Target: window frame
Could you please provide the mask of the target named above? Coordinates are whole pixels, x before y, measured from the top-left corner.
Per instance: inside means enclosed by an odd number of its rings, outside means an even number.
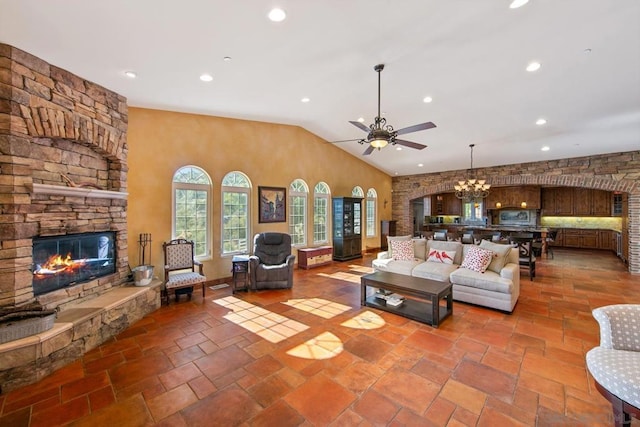
[[[289,186],[289,219],[289,234],[291,235],[292,243],[292,247],[304,247],[307,243],[307,231],[308,215],[307,211],[309,192],[308,186],[304,180],[298,178],[291,182]],[[302,213],[302,225],[301,223],[302,232],[297,234],[295,228],[299,223],[294,219],[300,216],[298,210]],[[296,206],[296,200],[302,200],[302,208]],[[296,237],[302,237],[302,241],[298,241]],[[304,188],[304,192],[300,190]]]
[[[373,188],[369,188],[367,191],[367,196],[365,202],[365,216],[366,228],[365,232],[367,238],[376,237],[377,235],[376,231],[377,205],[377,191]]]
[[[172,239],[183,238],[194,241],[194,258],[199,261],[209,260],[212,259],[212,251],[213,231],[211,225],[212,203],[213,182],[211,178],[203,168],[193,165],[186,165],[178,168],[172,177],[172,210],[171,215],[172,229],[171,231]],[[177,191],[192,191],[196,192],[200,191],[205,193],[205,209],[204,218],[205,222],[204,233],[204,253],[199,253],[198,251],[201,243],[199,239],[188,236],[177,235],[177,215],[178,211],[177,206],[178,200]],[[180,174],[183,174],[186,169],[197,170],[200,174],[200,176],[206,178],[207,183],[197,182],[188,182],[176,181]]]
[[[313,221],[313,243],[316,244],[328,243],[330,234],[329,230],[330,226],[330,217],[331,205],[330,207],[331,191],[327,183],[321,181],[317,183],[314,189]],[[318,232],[315,229],[321,225],[316,220],[319,214],[317,212],[318,207],[317,204],[318,200],[324,200],[325,206],[325,210],[324,215],[320,214],[324,219],[324,238],[317,239]]]
[[[221,184],[221,194],[220,217],[221,225],[220,248],[220,253],[222,257],[231,257],[240,254],[247,254],[251,251],[253,242],[251,228],[251,203],[252,183],[247,175],[240,171],[229,171],[223,178]],[[246,206],[244,218],[246,226],[245,233],[245,248],[240,247],[236,250],[225,250],[225,244],[233,239],[226,239],[227,228],[225,226],[226,211],[225,194],[235,194],[244,195],[246,199]],[[224,185],[228,184],[227,180],[233,177],[235,181],[237,176],[243,177],[240,181],[246,185]],[[237,238],[238,242],[243,239]]]

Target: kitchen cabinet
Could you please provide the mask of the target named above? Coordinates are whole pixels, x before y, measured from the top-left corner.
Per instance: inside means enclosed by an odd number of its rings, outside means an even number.
[[[540,209],[541,205],[541,191],[539,186],[519,186],[515,187],[499,187],[491,189],[486,199],[486,209],[515,208],[523,208],[522,203],[526,202],[526,209]]]
[[[458,216],[462,214],[462,204],[461,200],[456,197],[454,193],[443,193],[432,196],[432,215],[436,216],[439,215],[447,215]]]
[[[341,261],[358,258],[362,257],[362,250],[361,231],[362,225],[361,198],[349,197],[336,197],[332,199],[333,225],[333,259]]]
[[[552,187],[550,188],[543,188],[541,192],[542,207],[543,215],[550,216],[612,216],[612,194],[607,191],[584,188],[560,187]]]
[[[616,251],[615,238],[615,232],[610,230],[598,230],[598,248],[605,250],[611,250]]]
[[[565,227],[563,235],[563,246],[566,247],[598,249],[599,236],[598,234],[599,230],[581,229],[566,229]]]

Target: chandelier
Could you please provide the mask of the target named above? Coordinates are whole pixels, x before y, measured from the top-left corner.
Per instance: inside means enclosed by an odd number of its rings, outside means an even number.
[[[484,179],[478,179],[474,176],[473,165],[473,150],[474,144],[470,144],[469,146],[471,150],[471,166],[469,174],[471,176],[465,181],[458,181],[458,184],[454,185],[455,193],[457,198],[467,201],[474,201],[488,197],[490,186]]]

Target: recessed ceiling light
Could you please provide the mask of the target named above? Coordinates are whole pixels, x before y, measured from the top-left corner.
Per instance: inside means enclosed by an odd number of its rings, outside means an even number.
[[[303,97],[301,100],[301,102],[306,103],[310,102],[310,98],[307,97]]]
[[[401,151],[402,149],[402,147],[401,146],[397,146],[396,149],[397,151]]]
[[[228,56],[224,56],[226,57],[223,57],[223,61],[228,62],[229,62],[233,59],[232,58]]]
[[[362,123],[366,120],[362,117],[361,117],[356,120],[361,123]]]
[[[285,11],[279,8],[273,8],[268,14],[269,19],[274,22],[279,22],[283,21],[286,17],[286,15]]]
[[[211,82],[213,80],[213,76],[205,73],[200,76],[200,80],[204,82]]]
[[[543,146],[541,149],[541,151],[549,151],[550,149],[550,147],[548,146]]]
[[[423,167],[424,166],[421,162],[420,164],[419,162],[418,167]]]
[[[137,77],[137,73],[129,70],[130,71],[124,71],[124,75],[129,78],[133,79]]]
[[[534,72],[540,69],[541,65],[539,62],[532,62],[527,65],[526,70],[529,72]]]
[[[587,48],[583,50],[583,53],[588,54],[592,53],[592,49],[591,48]]]
[[[528,0],[513,0],[509,7],[512,9],[515,9],[520,7],[528,3]]]
[[[547,120],[543,118],[541,118],[536,121],[536,125],[540,125],[539,126],[543,125],[547,123]]]
[[[423,97],[423,102],[426,103],[431,103],[433,101],[432,97],[428,96],[427,95],[424,99]]]

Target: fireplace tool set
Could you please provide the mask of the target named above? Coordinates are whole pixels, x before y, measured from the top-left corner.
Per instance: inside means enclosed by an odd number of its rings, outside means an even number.
[[[148,265],[144,262],[148,259],[151,263],[151,243],[152,241],[150,233],[141,233],[139,236],[139,266],[132,269],[134,280],[136,286],[147,286],[152,281],[154,268],[153,265]]]

